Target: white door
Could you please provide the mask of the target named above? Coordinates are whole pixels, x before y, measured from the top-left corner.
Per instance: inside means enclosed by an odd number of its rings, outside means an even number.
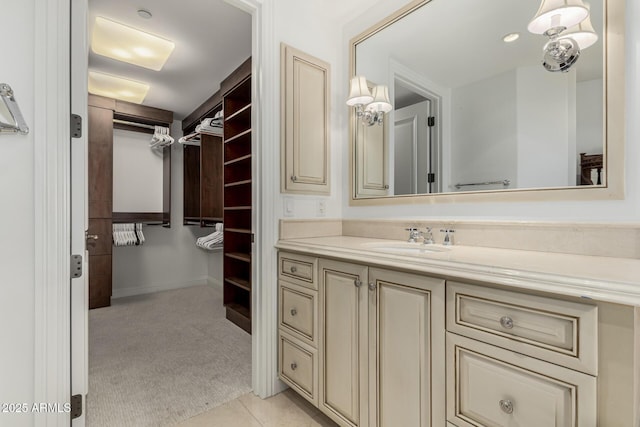
[[[428,119],[431,113],[431,101],[427,100],[396,110],[394,114],[395,121],[394,132],[394,195],[409,194],[417,194],[430,193],[428,178],[428,173],[433,172],[432,155]]]
[[[71,395],[83,395],[83,415],[71,421],[74,427],[84,426],[86,418],[86,397],[88,390],[88,257],[86,250],[86,240],[85,233],[88,228],[87,143],[87,64],[88,59],[86,18],[88,6],[86,0],[80,0],[71,2],[71,112],[81,116],[83,120],[81,137],[71,139],[71,254],[82,255],[83,271],[80,277],[71,279]]]

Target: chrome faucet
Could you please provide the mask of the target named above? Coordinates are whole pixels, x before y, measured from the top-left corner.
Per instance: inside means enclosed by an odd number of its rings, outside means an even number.
[[[451,229],[442,229],[439,231],[445,233],[444,239],[442,244],[448,246],[453,245],[453,235],[451,234],[455,233],[455,230]]]
[[[423,237],[423,244],[426,245],[435,244],[432,233],[432,228],[430,227],[426,227],[426,231],[422,233]]]
[[[417,242],[421,234],[418,230],[418,229],[414,227],[404,229],[409,232],[409,236],[407,241],[413,243]]]

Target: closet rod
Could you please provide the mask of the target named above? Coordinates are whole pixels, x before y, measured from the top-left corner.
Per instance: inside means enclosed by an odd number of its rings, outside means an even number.
[[[126,121],[118,119],[113,119],[113,123],[115,123],[132,126],[148,129],[153,130],[155,130],[155,126],[153,125],[144,124],[140,123]]]

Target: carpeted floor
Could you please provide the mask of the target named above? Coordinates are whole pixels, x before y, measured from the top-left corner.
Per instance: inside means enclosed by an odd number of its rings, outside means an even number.
[[[89,314],[89,392],[87,400],[87,427],[118,426],[165,426],[174,424],[229,401],[251,390],[251,336],[225,319],[221,291],[208,285],[113,300],[112,307],[91,310]]]

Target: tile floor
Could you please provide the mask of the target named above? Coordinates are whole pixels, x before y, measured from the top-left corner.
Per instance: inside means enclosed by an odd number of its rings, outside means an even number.
[[[263,400],[251,393],[243,395],[236,399],[178,424],[178,427],[333,427],[337,425],[309,403],[290,389],[268,399]]]

